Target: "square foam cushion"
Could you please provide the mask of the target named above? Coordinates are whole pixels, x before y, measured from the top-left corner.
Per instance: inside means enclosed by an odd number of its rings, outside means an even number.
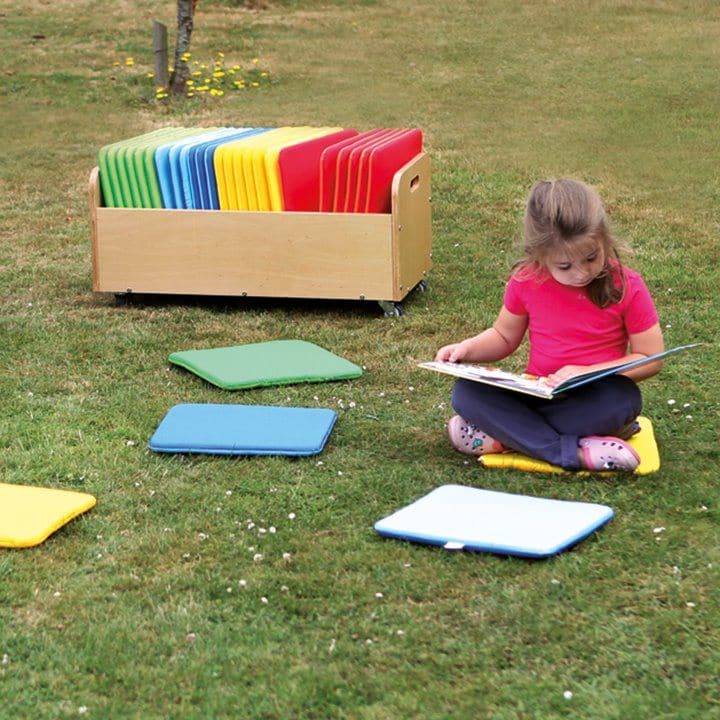
[[[18,548],[31,547],[39,544],[75,517],[96,505],[96,498],[89,494],[58,489],[0,483],[0,547]]]
[[[322,451],[336,420],[336,413],[331,409],[224,404],[179,404],[170,409],[151,438],[149,446],[153,451],[169,453],[192,453],[242,455],[312,455]]]
[[[444,546],[448,549],[465,549],[535,558],[541,558],[556,554],[580,541],[612,518],[613,510],[606,506],[582,502],[547,499],[453,485],[444,485],[375,524],[375,530],[382,535],[413,541]]]
[[[637,420],[641,429],[627,441],[635,450],[641,459],[638,466],[633,472],[638,475],[652,474],[660,468],[660,458],[652,424],[648,417],[639,416]],[[485,455],[479,457],[479,461],[485,468],[506,468],[524,471],[563,474],[573,472],[538,459],[527,456],[517,452],[508,453],[493,453]],[[618,471],[592,471],[581,470],[576,472],[580,475],[595,474],[616,474]]]
[[[170,354],[168,361],[194,373],[207,381],[224,389],[231,390],[305,382],[316,382],[356,378],[362,374],[362,368],[312,343],[300,340],[278,340],[266,342],[210,349],[182,351]]]

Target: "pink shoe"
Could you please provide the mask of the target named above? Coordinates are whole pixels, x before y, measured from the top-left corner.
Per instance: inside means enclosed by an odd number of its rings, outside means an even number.
[[[590,436],[579,439],[579,444],[586,469],[599,471],[606,470],[626,471],[631,472],[635,470],[640,462],[640,458],[635,450],[627,443],[617,437],[601,436]]]
[[[474,426],[468,423],[460,415],[455,415],[448,421],[448,432],[452,445],[462,453],[478,456],[490,453],[499,453],[505,450],[504,446],[499,442]]]

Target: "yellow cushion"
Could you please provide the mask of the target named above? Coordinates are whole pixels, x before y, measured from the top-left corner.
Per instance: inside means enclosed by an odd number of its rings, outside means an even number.
[[[660,466],[660,457],[651,421],[647,417],[641,416],[637,418],[641,429],[627,441],[634,448],[640,457],[640,463],[633,473],[641,475],[657,472]],[[515,452],[510,453],[496,453],[480,456],[479,460],[484,467],[491,468],[510,468],[525,471],[565,474],[572,472],[555,465]],[[584,470],[577,474],[599,474]],[[616,471],[603,471],[603,474],[611,474]]]
[[[85,493],[57,489],[15,485],[0,483],[0,547],[18,548],[35,546],[43,542],[49,536],[78,515],[93,507],[96,503],[96,497]]]

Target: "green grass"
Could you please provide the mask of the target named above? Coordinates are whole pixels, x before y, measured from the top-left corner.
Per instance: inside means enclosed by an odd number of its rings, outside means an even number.
[[[0,552],[0,711],[4,718],[310,718],[677,719],[720,718],[718,603],[720,544],[717,480],[720,361],[716,347],[720,209],[717,140],[720,11],[714,2],[470,2],[276,2],[267,11],[247,12],[232,2],[199,2],[193,38],[193,57],[245,64],[256,56],[273,78],[268,86],[202,103],[156,104],[148,79],[152,18],[174,23],[174,3],[38,2],[0,3],[2,161],[0,165],[0,398],[0,481],[91,491],[98,506],[35,549]],[[169,124],[334,124],[367,128],[387,125],[422,126],[433,165],[433,260],[428,292],[408,297],[403,319],[386,319],[373,304],[242,299],[144,298],[124,307],[92,293],[87,179],[101,145]],[[653,418],[664,464],[657,474],[640,478],[550,477],[482,470],[450,449],[444,435],[450,382],[414,367],[442,344],[471,334],[493,319],[515,250],[523,199],[535,179],[569,173],[597,185],[657,300],[668,345],[705,340],[705,349],[669,360],[661,377],[645,383],[646,413]],[[146,443],[166,409],[179,402],[225,402],[229,396],[166,363],[171,350],[285,338],[315,341],[366,367],[358,381],[254,390],[233,401],[333,407],[340,417],[323,455],[302,459],[157,456]],[[497,490],[609,504],[617,513],[611,524],[570,552],[542,562],[443,551],[378,538],[373,522],[439,485],[452,482]]]

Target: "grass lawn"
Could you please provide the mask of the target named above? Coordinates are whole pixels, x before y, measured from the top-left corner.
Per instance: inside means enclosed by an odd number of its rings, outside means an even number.
[[[151,22],[175,23],[173,2],[0,1],[0,158],[0,481],[88,491],[99,499],[96,508],[32,550],[0,550],[0,718],[306,718],[681,719],[720,718],[718,431],[720,364],[716,300],[720,277],[720,180],[717,151],[720,9],[715,2],[658,0],[427,2],[278,0],[262,11],[247,11],[239,2],[199,0],[192,43],[193,58],[209,63],[222,51],[227,63],[267,71],[267,83],[203,100],[156,102],[152,85]],[[257,299],[141,298],[124,307],[92,291],[87,181],[101,145],[167,125],[249,125],[419,126],[433,163],[433,261],[428,291],[408,297],[403,318],[384,318],[375,304]],[[415,368],[441,345],[476,332],[493,319],[515,251],[523,200],[535,179],[574,175],[596,184],[656,299],[669,346],[703,340],[706,348],[675,357],[642,389],[661,449],[662,470],[647,477],[552,477],[482,469],[451,449],[445,435],[451,380]],[[446,483],[611,505],[617,514],[610,524],[569,552],[542,562],[458,552],[381,539],[372,529],[374,521]],[[167,409],[178,402],[234,402],[332,407],[340,417],[323,454],[303,459],[159,456],[146,443]],[[358,380],[255,390],[231,396],[166,363],[170,351],[297,337],[322,345],[367,368]]]

